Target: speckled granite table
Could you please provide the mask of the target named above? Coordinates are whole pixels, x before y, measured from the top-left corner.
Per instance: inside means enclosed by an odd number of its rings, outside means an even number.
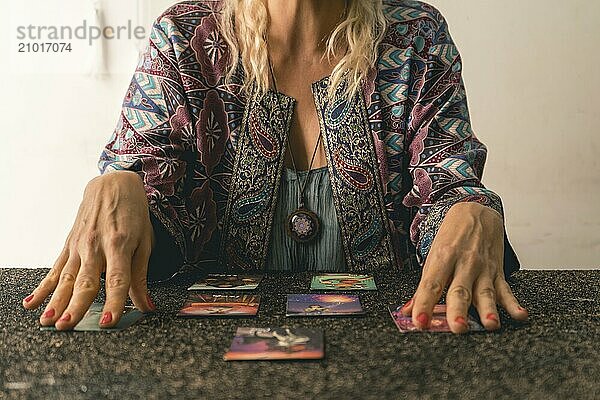
[[[411,274],[393,274],[386,277],[376,276],[379,291],[360,293],[368,315],[357,318],[285,318],[285,294],[307,292],[309,275],[268,275],[257,292],[264,296],[259,315],[254,319],[177,319],[174,315],[183,301],[191,277],[179,277],[171,282],[152,286],[151,291],[160,310],[126,331],[114,333],[55,333],[38,331],[38,313],[29,313],[20,307],[21,300],[44,274],[44,270],[0,269],[0,398],[67,398],[155,399],[178,398],[202,399],[309,398],[338,399],[454,398],[501,399],[600,399],[600,271],[521,271],[514,276],[513,288],[531,315],[529,324],[515,324],[502,315],[503,329],[498,332],[456,336],[449,334],[399,335],[386,309],[388,303],[407,300],[415,287],[419,277]],[[306,362],[223,362],[222,358],[237,326],[274,326],[279,325],[320,327],[326,331],[326,360]]]

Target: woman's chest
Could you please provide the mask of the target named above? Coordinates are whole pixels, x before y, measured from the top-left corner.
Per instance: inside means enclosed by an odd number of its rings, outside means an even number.
[[[313,83],[318,81],[328,74],[322,66],[317,68],[308,68],[304,71],[299,68],[280,68],[280,72],[276,78],[275,88],[295,100],[294,108],[289,126],[288,147],[285,158],[285,165],[300,170],[308,170],[312,168],[318,168],[327,165],[327,161],[323,144],[319,139],[321,131],[313,89]]]
[[[351,268],[381,267],[391,263],[391,245],[387,227],[383,183],[366,103],[362,92],[351,98],[344,96],[343,87],[337,88],[333,96],[329,96],[329,78],[325,78],[311,85],[312,102],[317,123],[317,133],[322,135],[323,149],[330,179],[333,196],[333,204],[338,220],[347,261]],[[223,217],[223,228],[221,234],[221,262],[233,268],[251,268],[264,266],[273,225],[275,208],[278,203],[278,190],[284,165],[286,148],[294,132],[291,128],[297,109],[297,100],[285,94],[271,90],[263,97],[249,102],[246,107],[233,154],[235,158],[227,195],[228,200]]]

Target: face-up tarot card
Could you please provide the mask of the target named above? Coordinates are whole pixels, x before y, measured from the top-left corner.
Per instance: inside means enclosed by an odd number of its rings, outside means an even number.
[[[295,328],[259,328],[239,327],[233,340],[230,348],[224,356],[224,360],[228,361],[239,360],[278,360],[301,359],[322,359],[324,356],[324,344],[323,331],[317,329]]]
[[[133,325],[145,315],[140,311],[131,306],[126,306],[119,322],[114,328],[101,328],[99,324],[102,314],[104,304],[100,303],[93,303],[90,308],[79,323],[73,328],[73,331],[121,331]],[[56,331],[55,327],[51,326],[46,327],[40,327],[40,330],[49,331]]]
[[[218,274],[209,274],[208,276],[192,285],[188,290],[253,290],[257,288],[262,279],[262,275],[240,275]]]
[[[369,275],[349,274],[322,274],[324,275],[313,276],[310,289],[315,290],[377,290],[373,276]]]
[[[446,317],[446,304],[439,304],[434,306],[432,317],[429,330],[419,331],[413,324],[411,316],[404,316],[400,310],[403,305],[397,306],[394,305],[389,307],[390,313],[396,325],[401,333],[430,332],[451,332]],[[468,314],[468,322],[469,330],[473,332],[482,331],[486,330]]]
[[[220,295],[191,293],[188,297],[182,309],[178,312],[177,316],[184,317],[224,317],[247,316],[255,316],[258,311],[260,300],[260,295]]]
[[[343,294],[287,294],[287,311],[286,316],[346,316],[351,315],[364,314],[360,301],[358,296]]]

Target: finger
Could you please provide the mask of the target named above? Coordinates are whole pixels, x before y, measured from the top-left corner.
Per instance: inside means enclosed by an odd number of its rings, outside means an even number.
[[[496,291],[492,279],[481,277],[475,282],[473,294],[473,303],[477,309],[480,319],[486,330],[490,331],[500,329],[500,322],[497,307]]]
[[[100,286],[100,276],[102,268],[103,258],[96,252],[87,252],[80,254],[81,260],[80,270],[74,283],[73,293],[68,305],[60,317],[55,324],[56,330],[70,330],[81,320],[90,307],[99,292]]]
[[[472,268],[463,268],[455,276],[451,283],[446,297],[447,309],[447,321],[450,328],[453,333],[465,333],[469,330],[467,321],[468,316],[467,313],[472,300],[472,290],[474,281],[474,277],[472,272]]]
[[[106,291],[106,300],[100,322],[100,326],[104,328],[114,327],[118,323],[121,318],[127,298],[131,280],[132,260],[131,254],[120,250],[114,250],[107,254]]]
[[[52,326],[63,313],[69,302],[73,293],[73,288],[80,266],[80,260],[79,255],[73,254],[66,263],[59,278],[57,286],[49,302],[40,318],[40,324],[43,326]]]
[[[143,312],[152,312],[157,309],[148,293],[147,282],[148,265],[151,253],[151,244],[141,244],[135,252],[133,259],[132,280],[129,295],[133,302],[136,308]]]
[[[69,252],[67,247],[65,246],[54,263],[53,266],[45,277],[33,291],[32,293],[23,299],[23,306],[27,309],[32,310],[37,308],[43,303],[50,293],[54,291],[59,281],[60,275],[69,257]]]
[[[426,329],[429,327],[434,306],[439,302],[441,295],[454,270],[455,262],[453,252],[449,250],[437,250],[433,247],[427,259],[421,280],[413,298],[412,309],[412,320],[414,325],[419,329]]]
[[[509,285],[503,277],[499,276],[496,280],[496,287],[498,302],[509,314],[514,320],[524,321],[528,319],[528,311],[520,305],[518,301],[514,295]]]
[[[404,316],[408,316],[412,314],[413,305],[414,303],[414,299],[412,298],[406,302],[401,308],[400,311]]]
[[[400,311],[403,315],[407,317],[411,315],[412,315],[412,311],[414,304],[414,297],[410,299],[400,308]],[[450,281],[451,277],[450,275],[446,282],[444,286],[445,287],[449,286]]]

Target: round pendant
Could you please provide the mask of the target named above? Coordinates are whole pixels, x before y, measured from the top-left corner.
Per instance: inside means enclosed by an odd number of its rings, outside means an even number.
[[[320,226],[319,220],[316,214],[313,212],[304,208],[300,208],[292,213],[288,218],[287,228],[287,232],[290,237],[297,242],[306,243],[312,241],[318,235]]]

